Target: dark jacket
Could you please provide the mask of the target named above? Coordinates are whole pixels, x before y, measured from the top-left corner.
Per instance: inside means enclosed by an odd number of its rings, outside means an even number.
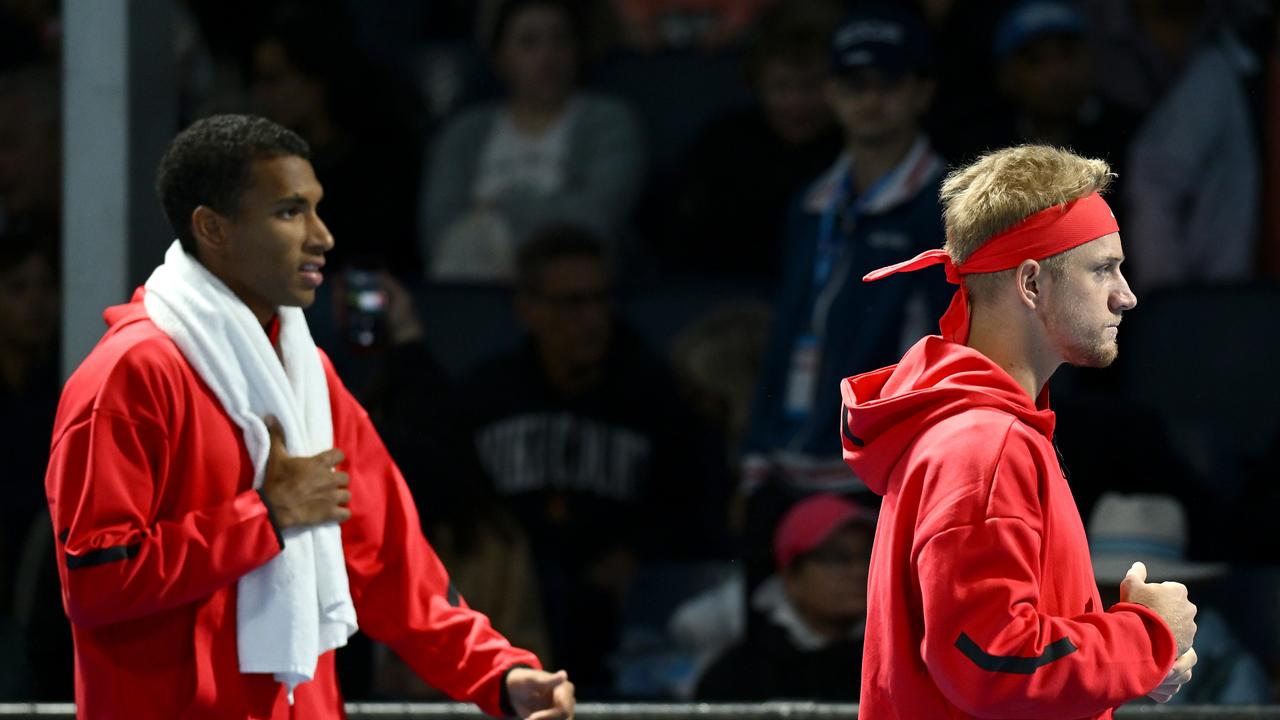
[[[728,650],[709,666],[699,681],[696,692],[697,700],[710,702],[739,701],[747,702],[779,699],[842,702],[857,702],[860,690],[859,669],[862,657],[862,640],[853,638],[838,641],[815,650],[802,650],[792,643],[785,629],[773,622],[761,622],[755,634]]]
[[[932,321],[945,311],[953,289],[933,278],[894,278],[878,283],[862,283],[863,274],[909,258],[926,249],[941,247],[944,239],[938,195],[943,165],[922,137],[867,205],[846,213],[846,222],[835,225],[846,237],[842,258],[833,266],[831,282],[840,282],[822,329],[823,346],[811,410],[803,419],[788,418],[784,405],[792,353],[797,337],[809,331],[814,311],[814,267],[824,211],[838,194],[837,187],[850,162],[846,155],[796,199],[788,222],[782,280],[753,407],[745,447],[749,454],[786,450],[832,459],[840,457],[839,437],[834,432],[840,412],[839,382],[845,377],[895,363],[904,347],[904,330],[909,302],[915,297],[928,324],[921,324],[921,331],[935,331]]]

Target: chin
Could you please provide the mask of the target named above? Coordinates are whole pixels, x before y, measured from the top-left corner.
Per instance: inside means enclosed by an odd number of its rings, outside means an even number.
[[[283,307],[292,307],[307,308],[315,303],[316,295],[314,291],[301,291],[288,298],[283,300],[279,305]]]
[[[1110,366],[1118,358],[1118,347],[1114,344],[1084,349],[1076,348],[1067,359],[1067,363],[1075,367],[1094,368],[1100,369]]]

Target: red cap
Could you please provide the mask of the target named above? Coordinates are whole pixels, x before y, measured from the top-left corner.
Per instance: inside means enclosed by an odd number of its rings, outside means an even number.
[[[876,516],[874,511],[840,496],[828,493],[820,493],[808,497],[798,502],[788,510],[776,528],[774,536],[774,554],[778,569],[785,569],[799,556],[817,549],[838,530],[855,521],[874,523]]]

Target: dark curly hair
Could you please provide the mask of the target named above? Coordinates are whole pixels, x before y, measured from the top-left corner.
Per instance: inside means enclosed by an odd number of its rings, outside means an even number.
[[[310,149],[306,141],[292,131],[266,118],[248,115],[225,114],[207,117],[197,121],[178,134],[170,143],[158,166],[156,189],[170,225],[187,253],[196,258],[196,243],[190,218],[197,207],[204,205],[224,215],[234,214],[250,178],[252,161],[294,156],[310,160]]]

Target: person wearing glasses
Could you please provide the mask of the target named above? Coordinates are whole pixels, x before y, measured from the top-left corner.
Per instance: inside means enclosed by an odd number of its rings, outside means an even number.
[[[610,688],[612,682],[607,657],[616,646],[621,601],[635,570],[649,562],[693,558],[705,551],[722,512],[723,452],[682,401],[674,374],[615,311],[613,277],[603,241],[592,232],[574,225],[553,225],[538,231],[517,255],[515,310],[527,337],[517,348],[478,366],[463,388],[473,413],[475,439],[480,459],[498,494],[529,535],[546,601],[554,657],[572,673],[581,692]]]

